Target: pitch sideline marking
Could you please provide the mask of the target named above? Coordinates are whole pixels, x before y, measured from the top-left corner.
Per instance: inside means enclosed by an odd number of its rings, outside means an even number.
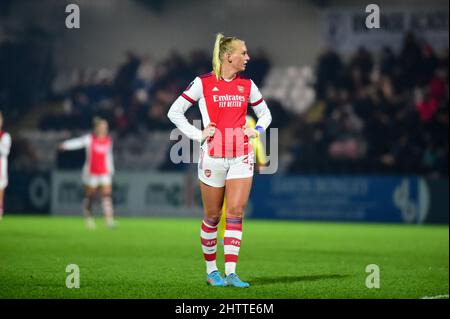
[[[428,296],[423,297],[420,299],[448,299],[449,297],[449,295],[447,294],[445,295],[444,295],[430,296],[432,297]]]

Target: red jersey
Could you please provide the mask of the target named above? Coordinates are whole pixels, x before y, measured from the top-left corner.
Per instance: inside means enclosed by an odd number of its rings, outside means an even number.
[[[255,84],[251,80],[238,75],[233,80],[227,81],[222,78],[218,80],[213,72],[197,77],[188,87],[182,95],[186,100],[192,103],[198,102],[202,116],[204,128],[211,122],[216,124],[216,130],[214,136],[207,141],[208,152],[210,156],[217,157],[236,157],[246,155],[252,151],[251,145],[248,140],[242,129],[246,122],[246,118],[248,105],[253,106],[260,104],[263,100],[262,96]]]
[[[97,175],[112,174],[114,171],[112,148],[112,139],[108,136],[100,138],[94,134],[91,134],[65,141],[62,145],[65,150],[72,150],[82,148],[86,148],[86,161],[84,168],[90,175]]]
[[[90,147],[89,158],[89,172],[94,175],[101,175],[109,173],[107,162],[107,156],[112,144],[111,139],[109,136],[104,137],[100,138],[92,134]]]

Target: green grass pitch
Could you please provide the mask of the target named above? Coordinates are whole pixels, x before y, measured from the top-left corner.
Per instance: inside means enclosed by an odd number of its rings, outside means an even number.
[[[7,216],[0,223],[0,298],[251,298],[421,298],[426,296],[449,295],[449,226],[421,226],[277,221],[245,220],[242,245],[237,270],[242,279],[249,281],[252,285],[249,289],[226,287],[210,287],[206,285],[204,264],[200,244],[200,219],[175,218],[120,218],[117,230],[108,230],[101,219],[97,219],[97,230],[86,230],[82,218],[68,217]],[[80,267],[80,289],[66,289],[66,266],[73,263]],[[380,269],[380,288],[368,289],[365,284],[368,264],[377,264]],[[219,243],[218,268],[223,271],[223,248]]]

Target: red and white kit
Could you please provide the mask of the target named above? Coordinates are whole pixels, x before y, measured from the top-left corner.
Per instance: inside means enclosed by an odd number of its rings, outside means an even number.
[[[199,179],[206,184],[215,187],[223,187],[227,179],[243,178],[253,176],[254,166],[254,153],[246,135],[242,129],[246,122],[248,104],[252,107],[258,119],[256,125],[266,130],[271,121],[271,114],[259,90],[252,80],[237,75],[233,80],[227,81],[222,78],[218,80],[212,72],[196,78],[173,104],[167,114],[170,119],[187,137],[202,143],[198,168]],[[198,102],[202,117],[203,126],[207,127],[210,123],[215,123],[216,127],[214,136],[203,142],[202,137],[202,132],[188,122],[184,114],[194,102]]]
[[[85,148],[86,152],[86,161],[83,167],[82,178],[84,184],[91,187],[96,187],[100,185],[111,185],[112,179],[114,172],[113,156],[112,147],[113,147],[112,140],[109,136],[100,138],[92,134],[88,134],[81,137],[68,140],[62,143],[63,150],[73,150]]]
[[[7,187],[8,183],[8,162],[7,158],[10,152],[11,144],[11,138],[10,134],[4,131],[0,130],[0,189],[4,189]]]

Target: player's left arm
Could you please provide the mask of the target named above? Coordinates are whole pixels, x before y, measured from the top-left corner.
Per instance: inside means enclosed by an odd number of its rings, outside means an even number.
[[[8,156],[10,152],[11,144],[11,136],[7,133],[6,132],[0,141],[0,154],[4,156]]]
[[[114,160],[113,153],[113,145],[111,142],[111,145],[107,153],[107,166],[110,174],[113,175],[115,172]]]
[[[249,103],[256,115],[258,119],[256,124],[255,129],[258,133],[257,135],[262,134],[269,126],[272,120],[271,113],[258,88],[251,79],[251,89],[249,99]]]

